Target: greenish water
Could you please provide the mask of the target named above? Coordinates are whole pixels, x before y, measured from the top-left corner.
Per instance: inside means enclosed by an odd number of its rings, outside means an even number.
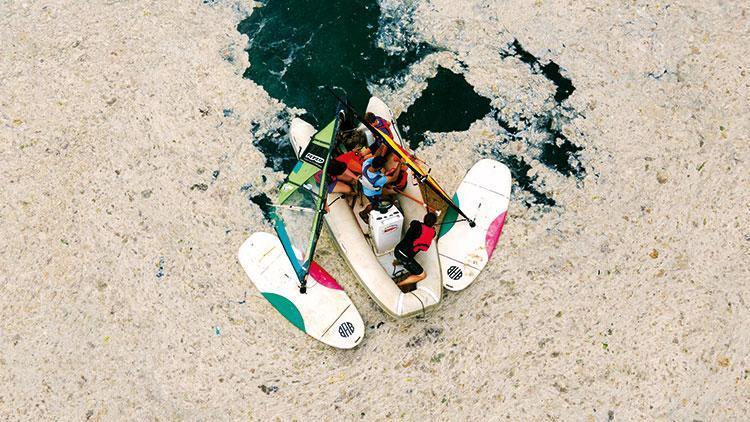
[[[571,95],[576,90],[571,81],[572,80],[562,75],[560,66],[553,61],[544,64],[536,57],[524,49],[518,40],[514,40],[505,50],[500,53],[502,57],[514,57],[518,59],[529,66],[532,72],[543,75],[556,86],[556,90],[554,98],[557,103],[561,103]]]
[[[556,171],[566,176],[574,176],[580,179],[585,175],[585,171],[579,160],[578,155],[583,148],[574,144],[557,128],[553,119],[548,116],[538,119],[536,129],[548,135],[547,141],[541,145],[541,152],[538,157],[539,161]]]
[[[401,114],[397,120],[412,148],[417,148],[424,140],[424,131],[441,132],[466,131],[472,123],[487,116],[491,111],[490,100],[476,93],[473,88],[462,75],[457,74],[443,67],[439,67],[436,76],[428,80],[428,85],[419,98],[408,108],[407,112]]]
[[[245,72],[244,76],[258,83],[273,97],[283,100],[287,106],[307,109],[309,120],[319,124],[335,112],[336,102],[324,86],[335,87],[345,92],[350,100],[357,105],[366,104],[370,96],[367,87],[368,82],[381,83],[402,73],[409,66],[433,50],[429,45],[392,37],[386,32],[380,32],[381,10],[376,1],[368,1],[270,0],[262,7],[256,8],[250,16],[238,25],[238,31],[249,36],[250,42],[247,50],[252,64]]]
[[[307,110],[303,118],[318,125],[330,117],[336,107],[336,101],[324,87],[330,86],[345,94],[361,112],[370,97],[368,85],[397,85],[407,76],[409,67],[437,49],[415,36],[411,31],[414,2],[404,2],[384,9],[375,1],[352,1],[268,0],[236,28],[249,37],[248,53],[251,65],[244,74],[286,105]],[[414,103],[398,117],[398,124],[414,149],[428,140],[424,133],[466,131],[476,120],[491,116],[507,134],[494,143],[477,147],[480,155],[496,158],[508,164],[518,186],[530,195],[525,204],[553,206],[556,202],[537,189],[536,176],[529,176],[531,167],[522,157],[509,154],[505,147],[509,138],[524,139],[544,139],[541,143],[535,141],[536,158],[551,169],[567,177],[583,178],[586,172],[580,161],[581,148],[565,137],[559,128],[576,114],[563,103],[575,90],[571,79],[564,76],[559,65],[551,61],[544,63],[527,51],[516,39],[497,53],[504,60],[517,60],[527,65],[531,73],[544,76],[557,87],[549,101],[554,103],[550,113],[531,117],[518,116],[513,122],[504,121],[488,99],[478,94],[461,74],[439,66],[436,76],[427,80],[427,86]],[[252,122],[253,142],[266,157],[266,165],[277,171],[289,172],[296,161],[288,139],[288,123],[290,116],[288,109],[264,122]],[[254,201],[265,206],[267,199],[258,197]]]
[[[288,137],[288,123],[292,117],[285,111],[283,111],[272,119],[260,122],[255,121],[251,122],[250,130],[253,135],[253,144],[264,154],[266,167],[271,168],[276,171],[290,172],[297,161],[294,151]]]

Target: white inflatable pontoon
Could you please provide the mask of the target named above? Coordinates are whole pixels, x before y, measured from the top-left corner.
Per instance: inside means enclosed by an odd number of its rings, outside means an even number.
[[[402,195],[398,197],[400,211],[394,207],[384,214],[372,210],[369,225],[364,223],[358,215],[367,201],[361,195],[357,197],[353,209],[341,193],[332,193],[328,195],[329,210],[325,220],[342,255],[365,289],[384,311],[397,318],[420,315],[432,308],[440,302],[442,293],[442,278],[436,238],[429,249],[416,255],[416,260],[425,270],[428,277],[416,284],[416,289],[404,294],[394,281],[403,274],[403,267],[394,264],[393,248],[408,228],[412,220],[422,220],[426,212],[422,205]],[[307,146],[316,130],[313,126],[296,117],[291,123],[290,134],[295,152],[298,156]],[[391,111],[379,98],[372,97],[368,104],[367,111],[391,122],[395,141],[403,143]],[[404,193],[423,202],[421,190],[411,171],[404,168],[409,177]],[[370,135],[364,126],[360,125],[358,130]]]

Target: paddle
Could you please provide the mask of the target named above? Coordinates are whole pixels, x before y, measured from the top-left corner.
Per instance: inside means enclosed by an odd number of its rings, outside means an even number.
[[[411,200],[420,205],[426,209],[430,212],[434,212],[438,215],[440,214],[440,210],[432,209],[434,208],[430,207],[424,202],[411,195],[406,193],[406,192],[395,189],[394,190],[395,192]]]

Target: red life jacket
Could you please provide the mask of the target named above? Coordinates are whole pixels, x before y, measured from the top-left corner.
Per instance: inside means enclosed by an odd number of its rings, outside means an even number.
[[[408,180],[408,174],[406,170],[402,170],[400,174],[398,179],[394,181],[392,185],[396,190],[403,191],[406,187]]]
[[[362,164],[364,160],[354,151],[348,151],[344,153],[343,153],[336,157],[336,160],[346,164],[351,161],[355,161],[359,163],[360,164]]]
[[[336,157],[336,160],[345,164],[346,164],[348,169],[356,173],[362,173],[362,165],[364,161],[363,157],[359,156],[353,151],[349,151]]]
[[[427,225],[421,224],[421,234],[413,243],[412,251],[415,252],[423,251],[427,251],[430,247],[431,243],[435,236],[435,230]]]

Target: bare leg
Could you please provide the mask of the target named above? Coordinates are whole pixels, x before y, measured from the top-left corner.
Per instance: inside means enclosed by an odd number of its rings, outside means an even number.
[[[386,160],[385,169],[387,175],[389,171],[393,171],[398,164],[398,161],[394,160],[394,154],[390,152],[388,152],[385,156]]]
[[[397,284],[399,287],[417,283],[425,279],[426,277],[426,272],[424,271],[420,274],[416,274],[418,275],[413,274],[409,276],[405,279]]]
[[[386,174],[391,177],[395,180],[397,180],[402,169],[398,162],[396,162],[395,166],[387,170]]]
[[[355,182],[358,180],[358,176],[350,170],[346,169],[342,175],[337,176],[340,180],[350,184]]]
[[[348,195],[353,193],[352,187],[342,181],[337,181],[335,186],[334,187],[332,192],[335,193],[341,193],[345,195]]]

